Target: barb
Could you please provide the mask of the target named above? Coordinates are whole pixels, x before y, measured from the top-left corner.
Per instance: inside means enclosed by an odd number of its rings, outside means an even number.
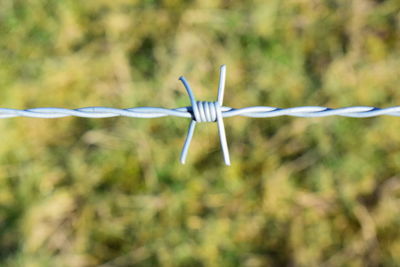
[[[384,108],[380,108],[365,106],[359,106],[338,108],[334,109],[320,106],[307,106],[288,108],[281,108],[265,106],[255,106],[235,109],[230,107],[223,106],[223,98],[225,85],[226,71],[226,66],[222,65],[220,69],[220,75],[217,101],[213,102],[198,101],[197,102],[189,84],[183,76],[178,79],[183,83],[188,95],[192,106],[171,109],[155,107],[137,107],[125,109],[112,108],[108,107],[88,107],[75,109],[55,108],[50,107],[46,108],[35,108],[22,110],[5,108],[0,108],[0,118],[22,117],[43,118],[59,118],[68,116],[72,116],[90,118],[104,118],[120,116],[139,118],[155,118],[169,116],[173,116],[187,118],[191,118],[186,139],[182,151],[180,159],[181,163],[185,163],[188,151],[194,132],[196,124],[200,122],[217,122],[223,155],[226,165],[230,165],[230,160],[223,119],[228,117],[239,116],[258,118],[262,118],[283,116],[304,117],[323,117],[336,115],[345,117],[362,118],[384,115],[400,117],[400,106]]]
[[[222,114],[221,107],[223,100],[224,89],[225,85],[226,71],[226,66],[222,65],[220,69],[220,76],[218,92],[218,97],[216,102],[210,102],[196,101],[193,93],[190,86],[184,77],[182,75],[180,78],[189,96],[192,106],[192,111],[193,117],[190,123],[187,136],[185,141],[180,160],[183,165],[185,163],[187,154],[192,138],[196,124],[196,122],[213,122],[217,121],[218,125],[221,146],[225,163],[226,165],[230,165],[230,161],[229,154],[226,137]]]

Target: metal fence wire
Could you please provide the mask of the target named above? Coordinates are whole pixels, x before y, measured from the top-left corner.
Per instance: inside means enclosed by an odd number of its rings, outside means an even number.
[[[212,102],[204,101],[197,101],[191,88],[186,79],[182,75],[179,79],[183,84],[188,94],[192,106],[171,109],[156,107],[138,107],[123,109],[104,107],[87,107],[74,109],[56,108],[52,107],[25,109],[24,110],[5,108],[0,108],[0,118],[22,117],[43,118],[57,118],[71,116],[90,118],[104,118],[120,116],[139,118],[155,118],[167,116],[173,116],[187,118],[191,118],[189,127],[180,158],[181,164],[185,163],[189,147],[192,139],[196,124],[200,122],[217,122],[221,146],[224,159],[226,165],[230,165],[230,157],[226,137],[223,118],[238,116],[261,118],[283,116],[308,117],[322,117],[335,115],[347,117],[359,118],[372,117],[381,115],[400,116],[400,106],[384,108],[380,108],[365,106],[358,106],[338,108],[333,109],[319,106],[306,106],[287,108],[281,108],[265,106],[256,106],[241,108],[234,108],[223,106],[223,102],[226,74],[226,65],[220,66],[220,72],[217,101]]]

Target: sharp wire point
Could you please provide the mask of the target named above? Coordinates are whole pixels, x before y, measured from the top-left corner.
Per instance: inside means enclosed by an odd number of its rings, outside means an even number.
[[[191,103],[191,106],[170,109],[157,107],[137,107],[124,109],[105,107],[87,107],[74,109],[56,108],[34,108],[21,110],[8,108],[0,108],[0,118],[22,117],[41,118],[58,118],[72,116],[90,118],[104,118],[120,116],[139,118],[155,118],[169,116],[173,116],[187,118],[191,119],[188,129],[188,131],[180,157],[180,163],[185,164],[187,155],[197,122],[217,122],[219,135],[223,157],[226,165],[231,165],[223,118],[241,116],[256,118],[264,118],[282,116],[307,117],[312,117],[339,116],[357,118],[364,118],[384,115],[400,117],[400,106],[396,106],[385,108],[380,108],[365,106],[358,106],[338,108],[334,109],[320,106],[304,106],[288,108],[281,108],[265,106],[257,106],[241,108],[233,108],[223,106],[223,100],[225,87],[226,73],[226,65],[221,65],[220,70],[217,100],[216,102],[197,101],[193,92],[189,84],[182,75],[179,79],[185,88]]]
[[[220,68],[220,75],[219,80],[218,95],[217,100],[220,106],[224,105],[223,104],[223,99],[225,86],[226,74],[226,65],[222,65]]]

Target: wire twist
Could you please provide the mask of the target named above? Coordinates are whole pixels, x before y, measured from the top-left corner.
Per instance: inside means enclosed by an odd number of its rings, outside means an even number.
[[[73,109],[46,107],[48,108],[35,108],[22,110],[7,108],[0,108],[0,118],[22,117],[41,118],[59,118],[69,116],[73,116],[89,118],[104,118],[120,116],[140,118],[155,118],[169,116],[173,116],[187,118],[191,118],[186,139],[182,151],[180,159],[181,163],[185,163],[188,151],[193,135],[196,124],[200,122],[217,122],[222,150],[225,163],[230,166],[230,161],[224,125],[223,118],[237,116],[241,116],[257,118],[262,118],[283,116],[306,117],[323,117],[336,115],[345,117],[362,118],[384,115],[400,117],[400,106],[384,108],[380,108],[365,106],[360,106],[346,107],[333,109],[325,107],[315,106],[307,106],[287,108],[282,108],[263,106],[257,106],[241,108],[237,109],[229,107],[223,106],[223,99],[226,75],[226,66],[222,65],[220,69],[219,83],[217,101],[213,102],[197,101],[196,100],[189,84],[183,76],[178,79],[183,83],[189,97],[192,106],[171,109],[155,107],[138,107],[123,109],[107,107],[89,107]]]

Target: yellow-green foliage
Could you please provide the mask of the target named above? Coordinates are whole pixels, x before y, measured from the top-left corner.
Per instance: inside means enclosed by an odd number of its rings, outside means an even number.
[[[225,120],[233,165],[225,168],[220,151],[216,125],[204,123],[198,126],[185,166],[180,165],[178,160],[189,120],[180,118],[140,119],[123,118],[91,119],[69,117],[51,120],[24,118],[0,119],[0,256],[3,266],[152,266],[395,266],[400,264],[400,119],[392,117],[361,119],[335,117],[308,119],[283,117],[266,119],[230,118]],[[157,106],[170,108],[190,105],[184,89],[177,79],[182,73],[189,80],[199,100],[212,100],[216,98],[219,65],[227,63],[228,71],[225,104],[234,107],[261,105],[284,107],[311,105],[335,107],[362,105],[384,107],[400,105],[400,2],[396,0],[296,0],[282,1],[152,0],[142,1],[120,0],[0,0],[0,106],[11,108],[108,106],[112,107]]]

